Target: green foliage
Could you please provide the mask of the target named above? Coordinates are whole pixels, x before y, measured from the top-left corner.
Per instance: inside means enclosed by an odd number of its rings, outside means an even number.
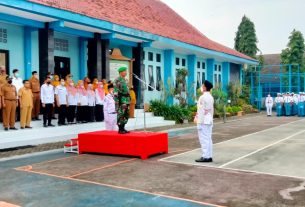
[[[240,111],[242,111],[242,107],[238,106],[232,106],[232,112],[235,114]]]
[[[177,69],[176,76],[176,86],[174,91],[174,95],[176,99],[178,99],[180,105],[182,106],[186,106],[187,104],[186,96],[187,98],[186,91],[187,93],[186,86],[186,78],[188,74],[188,73],[187,69],[183,68],[181,69]]]
[[[212,95],[214,98],[214,114],[218,117],[222,117],[224,116],[224,112],[225,106],[227,102],[227,94],[219,88],[214,88],[216,89],[212,89]]]
[[[187,119],[188,120],[191,118],[192,114],[192,113],[188,108],[180,106],[181,105],[174,105],[170,106],[165,104],[164,102],[157,100],[150,102],[150,111],[152,111],[153,112],[155,116],[161,116],[165,118],[165,120],[173,120],[177,122],[175,123],[183,123],[183,121]]]
[[[243,16],[242,20],[238,28],[238,30],[236,33],[235,41],[235,45],[234,48],[238,51],[247,55],[253,58],[256,58],[256,55],[258,51],[257,43],[258,41],[256,35],[255,27],[254,23],[248,18],[249,17]]]
[[[228,98],[231,100],[231,104],[233,105],[237,105],[238,100],[240,97],[242,93],[242,88],[240,84],[241,83],[230,82],[228,85],[227,90],[228,94]]]
[[[304,55],[305,50],[304,39],[303,35],[301,32],[294,29],[289,37],[289,41],[287,45],[287,48],[282,50],[281,56],[281,60],[283,64],[299,64],[301,69],[301,72],[305,72]]]
[[[244,104],[243,106],[242,104],[242,111],[246,112],[244,113],[249,113],[253,112],[253,106],[248,104]]]

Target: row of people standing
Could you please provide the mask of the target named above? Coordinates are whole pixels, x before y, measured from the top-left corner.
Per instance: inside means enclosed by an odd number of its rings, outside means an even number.
[[[292,93],[286,92],[288,93],[277,93],[277,97],[275,97],[274,102],[272,97],[271,97],[269,93],[265,100],[265,104],[267,112],[267,116],[271,116],[272,114],[272,108],[275,102],[275,104],[277,116],[293,116],[297,115],[300,117],[304,117],[305,115],[305,94],[304,92],[296,93]]]

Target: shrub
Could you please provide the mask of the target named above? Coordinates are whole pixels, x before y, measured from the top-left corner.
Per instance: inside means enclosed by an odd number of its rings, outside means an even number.
[[[233,110],[231,106],[227,106],[226,108],[226,112],[231,113],[232,115],[233,111]]]
[[[249,113],[253,112],[253,106],[248,104],[244,104],[243,106],[242,104],[242,109],[245,113]]]

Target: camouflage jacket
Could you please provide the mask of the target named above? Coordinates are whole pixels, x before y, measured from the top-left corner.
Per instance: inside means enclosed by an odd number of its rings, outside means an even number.
[[[114,99],[117,107],[123,104],[130,104],[130,94],[128,84],[126,79],[122,77],[118,77],[114,82]]]

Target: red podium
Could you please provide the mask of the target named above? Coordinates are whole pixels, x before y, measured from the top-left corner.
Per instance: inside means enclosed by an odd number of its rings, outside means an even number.
[[[122,155],[139,156],[143,160],[147,159],[150,156],[156,154],[163,153],[168,154],[168,133],[139,132],[131,132],[127,134],[119,134],[115,131],[95,131],[97,132],[84,133],[78,134],[78,144],[79,154],[86,153],[94,153],[111,154]]]

